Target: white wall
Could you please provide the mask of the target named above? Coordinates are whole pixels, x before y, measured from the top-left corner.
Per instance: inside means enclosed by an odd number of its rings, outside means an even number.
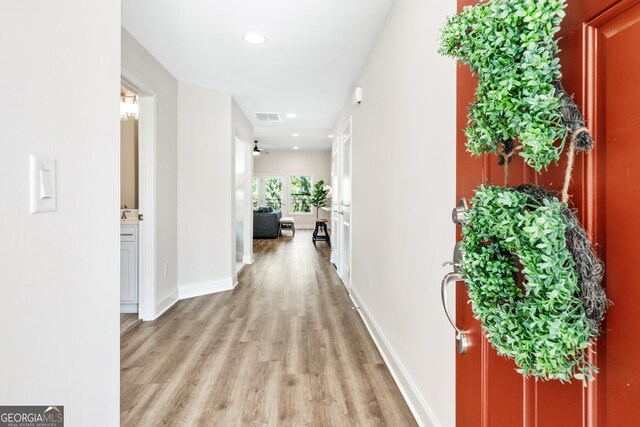
[[[232,139],[231,104],[230,95],[210,89],[179,81],[178,114],[179,148],[178,153],[178,256],[180,298],[188,297],[232,288],[235,271],[235,223],[233,213],[235,209],[235,172],[233,164],[235,145]]]
[[[455,425],[455,353],[454,334],[443,313],[439,292],[440,281],[445,272],[440,263],[450,259],[455,237],[455,229],[449,214],[455,203],[455,62],[437,55],[438,30],[448,15],[455,13],[455,2],[426,2],[422,0],[396,0],[356,82],[364,91],[363,104],[354,107],[349,98],[333,133],[339,135],[349,115],[353,115],[352,283],[354,296],[360,300],[364,315],[379,335],[377,337],[416,414],[423,424],[446,427]]]
[[[119,424],[119,227],[120,179],[119,174],[120,2],[101,0],[88,2],[81,0],[33,0],[28,2],[8,1],[0,3],[0,49],[3,57],[0,73],[0,231],[3,243],[0,247],[0,291],[0,340],[2,347],[0,358],[0,402],[4,405],[64,405],[67,426],[114,426]],[[57,158],[57,212],[29,214],[29,156],[31,152]]]
[[[331,185],[331,151],[297,151],[272,151],[268,154],[263,154],[254,158],[254,175],[273,175],[284,176],[286,180],[289,175],[294,175],[311,174],[313,177],[313,184],[320,180],[324,180],[325,184]],[[312,208],[312,214],[306,215],[292,215],[288,212],[283,212],[283,216],[291,216],[295,218],[296,227],[300,229],[307,228],[313,228],[315,223],[315,208]],[[320,209],[320,218],[329,218],[329,213]]]
[[[177,285],[178,281],[177,260],[177,121],[177,80],[141,45],[127,32],[127,31],[122,28],[122,68],[135,77],[154,93],[156,98],[156,243],[156,306],[160,309],[169,305],[177,299]],[[164,264],[167,264],[167,276],[164,275]]]

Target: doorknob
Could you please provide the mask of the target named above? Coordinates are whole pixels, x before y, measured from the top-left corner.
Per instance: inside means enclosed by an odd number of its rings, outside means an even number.
[[[456,332],[456,345],[458,353],[465,354],[469,345],[467,337],[464,331],[460,330],[456,325],[454,321],[449,314],[447,297],[446,293],[448,282],[461,280],[465,277],[461,274],[456,272],[450,272],[444,276],[441,286],[441,295],[443,307],[447,318]]]
[[[457,327],[449,312],[446,292],[448,283],[463,280],[464,280],[464,275],[461,270],[462,255],[461,242],[457,242],[454,248],[453,261],[444,262],[443,266],[451,265],[453,267],[453,271],[445,275],[442,281],[441,288],[441,295],[443,308],[446,316],[456,332],[456,341],[457,351],[461,354],[465,354],[469,345],[466,333]]]

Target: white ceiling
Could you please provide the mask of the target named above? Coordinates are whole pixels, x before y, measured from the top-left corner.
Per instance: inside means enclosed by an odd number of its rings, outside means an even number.
[[[331,142],[328,136],[384,20],[393,0],[122,0],[122,22],[124,27],[179,80],[204,86],[232,94],[255,128],[255,135],[262,147],[274,150],[298,146],[302,149],[330,149]],[[253,112],[279,112],[283,122],[265,123],[255,120]],[[247,44],[241,37],[250,32],[262,33],[268,40],[260,45]],[[297,113],[297,119],[286,118],[285,113]],[[291,137],[296,132],[300,137]]]

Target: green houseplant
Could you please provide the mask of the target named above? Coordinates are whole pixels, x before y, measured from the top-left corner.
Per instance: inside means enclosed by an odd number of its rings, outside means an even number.
[[[310,200],[311,205],[316,208],[316,219],[318,219],[319,213],[319,208],[326,206],[327,200],[329,199],[331,191],[331,187],[325,184],[323,180],[319,180],[315,185]]]

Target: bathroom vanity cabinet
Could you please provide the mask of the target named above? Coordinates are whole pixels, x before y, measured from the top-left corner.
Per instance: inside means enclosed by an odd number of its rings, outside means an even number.
[[[120,313],[138,313],[138,224],[122,224],[120,234],[121,249],[120,250]]]

